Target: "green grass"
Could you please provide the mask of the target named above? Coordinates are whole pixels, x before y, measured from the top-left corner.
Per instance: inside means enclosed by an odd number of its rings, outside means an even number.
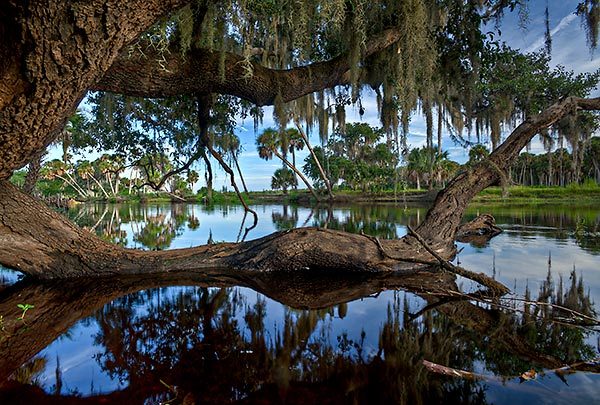
[[[565,202],[574,201],[588,203],[596,202],[600,203],[600,187],[595,183],[587,183],[581,184],[571,184],[565,187],[525,186],[513,186],[506,189],[508,195],[504,196],[501,187],[491,187],[482,191],[474,199],[475,202],[503,202],[526,203]]]

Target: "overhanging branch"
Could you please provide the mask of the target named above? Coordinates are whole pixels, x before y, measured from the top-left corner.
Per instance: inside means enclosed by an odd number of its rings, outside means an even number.
[[[206,93],[229,94],[245,99],[259,105],[269,105],[274,103],[276,97],[280,94],[284,103],[319,90],[349,83],[350,58],[346,52],[330,60],[284,70],[272,69],[251,61],[245,60],[242,56],[232,53],[225,53],[225,67],[224,78],[219,70],[221,54],[207,49],[192,49],[184,58],[178,50],[159,55],[155,50],[149,49],[145,55],[129,56],[127,52],[123,52],[101,79],[90,90],[105,91],[142,97],[165,97],[183,94]],[[400,39],[400,30],[392,28],[381,32],[367,41],[363,57],[367,57],[386,49]]]

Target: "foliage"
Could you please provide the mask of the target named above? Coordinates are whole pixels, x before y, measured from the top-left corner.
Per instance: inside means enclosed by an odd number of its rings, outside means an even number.
[[[429,147],[425,147],[412,149],[408,155],[406,168],[408,180],[414,180],[417,189],[420,189],[421,178],[425,181],[429,189],[433,188],[434,183],[437,183],[438,187],[442,187],[447,181],[455,175],[458,169],[459,165],[455,162],[448,160],[448,151],[441,152],[435,147]]]
[[[512,181],[517,184],[539,186],[566,186],[572,184],[579,184],[589,181],[593,183],[600,183],[600,171],[597,163],[600,159],[600,138],[592,137],[589,142],[581,143],[579,149],[585,151],[578,156],[564,148],[560,148],[552,152],[537,155],[525,152],[520,155],[512,166]]]
[[[475,121],[476,132],[479,140],[481,134],[488,131],[494,149],[500,143],[501,125],[515,126],[518,119],[525,119],[540,112],[560,99],[568,96],[587,97],[596,86],[600,77],[600,70],[590,73],[582,73],[577,75],[561,66],[550,69],[550,56],[543,51],[524,54],[505,46],[493,42],[484,50],[480,76],[476,86],[476,96],[468,110],[472,112],[467,118]],[[556,125],[555,130],[565,133],[564,126]]]
[[[18,187],[22,187],[25,183],[26,171],[24,170],[20,170],[15,172],[14,172],[10,179],[10,182]]]
[[[22,312],[22,313],[18,319],[20,320],[24,320],[25,316],[25,315],[27,312],[29,310],[34,308],[34,305],[28,304],[17,304],[17,306]]]
[[[575,75],[561,66],[550,70],[548,53],[521,54],[496,40],[496,29],[486,32],[490,21],[499,21],[505,11],[517,9],[525,26],[527,18],[527,2],[520,0],[451,1],[413,0],[368,2],[364,0],[319,0],[292,2],[281,0],[226,0],[217,2],[200,1],[190,4],[158,22],[127,48],[130,56],[151,53],[164,63],[166,54],[179,54],[182,61],[195,57],[198,50],[219,54],[219,76],[222,83],[229,68],[226,53],[237,54],[236,66],[241,66],[244,73],[235,84],[244,87],[244,82],[255,76],[257,68],[291,69],[333,60],[346,60],[348,68],[342,86],[324,83],[321,90],[284,104],[282,95],[289,89],[279,88],[273,102],[277,131],[256,140],[261,157],[268,159],[277,151],[285,158],[290,153],[295,168],[295,153],[304,147],[302,140],[286,125],[291,118],[305,123],[308,131],[317,126],[320,138],[329,148],[320,151],[333,184],[341,180],[347,188],[362,190],[388,188],[397,183],[399,154],[407,159],[409,150],[406,140],[410,115],[420,108],[427,120],[427,147],[433,147],[433,112],[437,110],[439,132],[444,123],[457,141],[464,141],[462,129],[475,130],[478,142],[488,134],[494,149],[498,144],[503,130],[568,95],[587,96],[600,77],[598,72]],[[256,126],[263,117],[261,107],[222,93],[220,83],[213,83],[208,94],[186,94],[159,99],[149,99],[106,93],[92,93],[86,98],[91,108],[90,114],[79,113],[72,117],[62,139],[63,147],[106,152],[120,159],[122,168],[134,168],[138,176],[128,184],[138,188],[144,183],[160,183],[163,178],[199,169],[199,159],[204,158],[208,189],[213,175],[206,149],[213,147],[235,164],[241,150],[239,138],[235,135],[235,120],[252,116]],[[595,116],[572,115],[559,123],[550,132],[541,134],[549,151],[556,140],[561,146],[564,138],[574,150],[588,140],[597,126]],[[382,129],[375,131],[346,124],[346,109],[352,104],[364,113],[361,97],[365,85],[375,90]],[[68,178],[63,182],[79,196],[102,193],[105,198],[115,198],[119,193],[119,174],[101,169],[90,178],[96,185],[90,188]],[[590,46],[596,45],[599,8],[596,1],[581,1],[576,10],[586,27]],[[444,158],[430,152],[428,159],[429,170],[409,168],[413,180],[420,180],[415,173],[421,171],[430,187],[433,183],[444,184],[442,173],[450,170],[435,168]],[[209,135],[203,133],[198,99],[201,95],[210,100]],[[369,46],[386,30],[398,33],[398,40],[369,53]],[[309,157],[304,170],[318,185],[320,181]],[[582,168],[582,152],[573,158],[577,178]],[[302,80],[313,80],[310,68]],[[65,148],[63,164],[69,164]]]
[[[370,190],[374,191],[391,187],[395,176],[395,169],[398,162],[398,156],[392,152],[387,144],[381,142],[386,133],[381,129],[375,128],[363,123],[347,124],[344,131],[340,128],[333,135],[327,151],[317,146],[314,150],[320,161],[325,162],[326,174],[333,184],[342,181],[342,185],[351,189],[360,189],[364,191]],[[317,185],[322,182],[315,162],[311,155],[305,159],[303,170]]]
[[[271,180],[271,185],[272,189],[282,189],[283,193],[287,194],[288,189],[297,186],[297,180],[293,172],[286,168],[281,168],[276,170]]]

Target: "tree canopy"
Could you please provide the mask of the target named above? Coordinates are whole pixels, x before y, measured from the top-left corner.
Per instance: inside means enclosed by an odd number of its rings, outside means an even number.
[[[113,96],[97,95],[95,101],[104,106],[109,124],[127,118],[130,132],[155,131],[158,119],[186,118],[187,123],[163,129],[177,149],[194,150],[195,142],[180,138],[182,132],[194,133],[193,104],[184,102],[201,94],[218,94],[234,96],[259,106],[273,104],[278,121],[284,127],[292,115],[301,118],[309,128],[317,124],[322,137],[327,135],[329,127],[343,129],[345,105],[356,103],[362,112],[361,89],[366,85],[376,90],[383,129],[399,150],[406,146],[404,141],[411,112],[421,107],[428,116],[435,107],[460,128],[476,118],[491,129],[494,138],[498,124],[514,117],[514,107],[484,114],[474,103],[481,98],[480,80],[496,61],[489,62],[490,41],[483,24],[501,18],[504,12],[517,9],[523,15],[527,14],[527,0],[438,1],[430,0],[377,1],[345,0],[291,2],[282,0],[171,1],[157,5],[153,3],[127,12],[110,8],[109,0],[87,5],[50,3],[53,11],[37,28],[50,31],[34,35],[34,27],[22,27],[10,58],[5,63],[2,95],[36,83],[34,65],[45,62],[27,59],[16,72],[7,67],[14,58],[26,58],[30,45],[44,53],[41,39],[61,27],[45,27],[46,23],[77,27],[93,20],[95,7],[107,3],[106,17],[111,22],[104,27],[88,24],[82,32],[65,28],[54,46],[62,52],[54,56],[53,67],[62,76],[76,76],[77,56],[67,57],[78,40],[93,45],[105,29],[105,39],[119,36],[120,41],[112,41],[110,55],[99,52],[98,57],[106,57],[101,66],[89,63],[82,68],[92,75],[69,87],[74,97],[64,108],[72,108],[88,89],[142,97],[176,97],[178,101],[140,101],[133,104]],[[41,142],[47,144],[62,124],[62,120],[46,127],[46,135],[36,134],[17,160],[3,158],[3,176],[28,162]],[[574,10],[581,16],[591,47],[596,45],[599,4],[589,0],[580,3]],[[9,33],[19,16],[26,16],[26,7],[11,2],[2,16],[2,32]],[[509,102],[504,97],[517,97],[501,89],[491,93],[499,107]],[[11,120],[10,103],[13,97],[3,96],[0,109],[8,108],[3,119]],[[122,143],[132,143],[122,129],[112,133]],[[527,102],[526,113],[538,113],[542,106]],[[13,125],[5,125],[7,137],[19,130]],[[566,94],[561,91],[553,95],[553,101]],[[248,108],[255,117],[260,117],[259,110]],[[152,10],[141,22],[140,13]],[[75,25],[64,16],[75,15]],[[122,6],[135,5],[136,1],[130,0]],[[9,55],[7,45],[0,53]],[[67,38],[67,31],[74,33],[73,38]],[[28,12],[35,14],[37,4]],[[513,54],[498,57],[505,60]]]

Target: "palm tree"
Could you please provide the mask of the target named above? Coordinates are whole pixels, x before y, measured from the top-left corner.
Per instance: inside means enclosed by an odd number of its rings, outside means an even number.
[[[311,185],[303,174],[290,162],[287,159],[280,151],[282,143],[279,131],[272,128],[266,128],[257,139],[256,142],[259,157],[268,161],[273,158],[274,155],[293,171],[296,175],[300,177],[314,197],[319,201],[319,198]]]
[[[296,159],[295,152],[303,150],[305,146],[304,138],[298,130],[294,128],[289,128],[285,131],[288,142],[288,149],[292,156],[292,163],[295,168],[296,166]],[[297,187],[297,179],[296,181],[296,185],[294,185],[294,189],[298,188]]]
[[[51,180],[58,178],[62,180],[64,184],[70,186],[83,198],[87,198],[85,191],[79,186],[77,182],[69,172],[71,167],[67,165],[59,159],[54,159],[54,160],[47,162],[44,166],[43,170],[45,178]]]
[[[319,159],[316,154],[310,143],[309,139],[306,133],[303,129],[301,124],[298,118],[294,115],[294,122],[298,131],[310,153],[319,171],[321,177],[327,189],[330,200],[334,198],[332,191],[331,183],[328,177],[325,173]]]
[[[439,152],[439,150],[435,147],[431,147],[428,155],[431,159],[430,166],[430,171],[429,188],[431,189],[433,185],[433,179],[436,178],[437,179],[438,187],[442,184],[442,173],[445,169],[444,167],[445,163],[449,161],[448,159],[449,155],[448,151]]]
[[[94,175],[95,170],[91,163],[86,160],[78,162],[77,167],[77,173],[79,177],[86,181],[87,185],[88,193],[92,193],[89,186],[89,179],[91,178],[98,186],[106,198],[110,198],[106,191],[102,185]]]
[[[427,152],[424,148],[415,148],[410,151],[407,158],[408,163],[407,168],[409,172],[409,176],[415,177],[417,190],[421,190],[421,184],[420,182],[421,176],[429,171],[429,168]]]
[[[197,171],[193,170],[188,170],[187,173],[186,179],[188,184],[189,184],[191,190],[193,191],[194,184],[199,180],[199,175]]]
[[[484,159],[488,156],[490,152],[489,152],[488,148],[481,144],[477,144],[470,148],[469,153],[469,159],[467,163],[467,165],[472,166],[476,163],[477,163]]]
[[[271,180],[271,185],[272,189],[282,189],[283,193],[286,194],[289,187],[295,187],[297,184],[297,180],[294,174],[291,170],[285,168],[281,168],[276,170]]]
[[[113,155],[103,154],[98,161],[98,167],[103,174],[105,175],[106,181],[109,185],[113,196],[115,197],[118,195],[120,182],[120,174],[124,167],[123,162],[123,158],[119,155]],[[114,185],[113,182],[113,175],[114,177]]]

